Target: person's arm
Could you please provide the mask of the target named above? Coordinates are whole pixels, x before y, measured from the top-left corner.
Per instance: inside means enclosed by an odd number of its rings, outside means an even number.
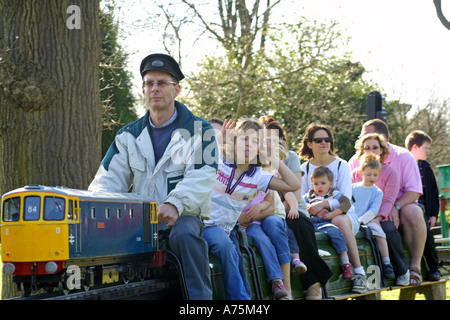
[[[427,166],[424,173],[425,177],[426,191],[427,189],[426,200],[426,205],[427,215],[436,219],[439,215],[440,207],[439,191],[435,176],[433,171],[431,167]]]
[[[261,221],[268,216],[273,215],[275,210],[273,192],[267,193],[262,201],[244,210],[239,217],[238,221],[242,226],[246,226],[249,223],[254,220]],[[249,214],[249,209],[252,213],[257,212],[255,216]]]
[[[420,197],[420,194],[416,192],[411,191],[407,191],[402,194],[402,196],[394,203],[401,207],[414,202]]]
[[[351,205],[350,199],[341,193],[339,193],[337,197],[336,197],[339,203],[339,207],[325,214],[323,217],[324,218],[328,220],[332,220],[335,217],[341,214],[344,214],[350,209]]]
[[[257,220],[259,221],[270,215],[273,215],[274,211],[274,193],[272,192],[268,192],[270,193],[267,193],[262,201],[258,203],[253,205],[246,209],[244,209],[243,213],[247,216],[250,221],[253,220]]]
[[[301,188],[301,184],[295,175],[283,162],[278,160],[277,162],[278,166],[278,171],[282,177],[280,178],[274,176],[271,180],[269,184],[269,189],[285,192],[289,192],[289,191],[293,192]],[[277,164],[273,164],[275,168]]]
[[[203,161],[202,163],[196,163],[196,161],[189,161],[185,166],[183,177],[176,185],[174,189],[168,194],[164,204],[170,204],[176,208],[178,215],[189,214],[197,216],[208,217],[210,213],[206,207],[202,210],[205,203],[210,201],[212,190],[216,181],[217,173],[218,156],[216,152],[212,163],[208,164]],[[186,156],[190,159],[196,159],[195,154],[204,154],[203,151],[208,147],[210,143],[216,143],[215,138],[211,141],[203,141],[202,135],[193,135],[190,142],[193,147],[191,153]],[[171,222],[169,226],[174,223],[178,216],[174,215],[173,209],[166,206],[158,208],[158,216],[162,218],[167,214],[171,216]],[[205,121],[203,124],[203,132],[212,128],[210,124]],[[167,212],[161,209],[169,209]]]
[[[287,217],[291,219],[295,219],[299,217],[298,208],[298,204],[299,200],[297,200],[297,198],[294,192],[287,192],[284,196],[286,202],[288,207],[286,211],[287,211]]]
[[[381,217],[381,221],[386,221],[389,219],[389,215],[394,205],[396,199],[399,192],[400,186],[400,177],[395,169],[389,167],[385,167],[380,175],[379,180],[383,179],[382,180],[382,185],[380,185],[380,188],[383,192],[383,199],[380,208],[378,212],[378,216]]]

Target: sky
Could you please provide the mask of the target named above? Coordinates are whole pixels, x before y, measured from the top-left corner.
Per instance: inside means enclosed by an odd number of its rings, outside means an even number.
[[[385,98],[411,104],[415,107],[425,107],[432,97],[441,101],[450,98],[450,31],[443,26],[437,16],[433,0],[283,0],[287,3],[278,5],[273,14],[275,18],[291,22],[301,14],[309,20],[316,20],[320,22],[329,22],[333,20],[338,22],[338,28],[344,36],[350,38],[347,49],[352,52],[353,61],[360,61],[366,70],[365,78],[380,86],[379,90]],[[141,80],[138,73],[140,61],[150,53],[165,52],[159,37],[150,26],[147,30],[140,28],[129,28],[133,23],[121,25],[128,34],[124,42],[124,47],[130,53],[129,67],[138,85]],[[211,47],[210,43],[204,42],[187,49],[186,55],[193,61],[183,64],[183,73],[188,74],[194,70],[196,64]],[[149,14],[150,9],[147,1],[138,1],[125,13],[129,16],[124,21],[143,19]],[[450,21],[450,0],[442,0],[443,12]]]

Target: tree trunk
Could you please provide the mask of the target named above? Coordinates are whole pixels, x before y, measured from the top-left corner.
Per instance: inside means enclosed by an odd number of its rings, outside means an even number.
[[[99,99],[99,61],[100,57],[99,0],[0,0],[0,195],[15,188],[30,184],[57,185],[85,189],[93,178],[101,157],[101,109]],[[11,284],[9,278],[4,276],[2,298],[11,296]]]
[[[18,1],[0,0],[0,83],[0,160],[0,190],[1,194],[14,188],[29,184],[59,185],[86,189],[100,163],[101,113],[99,98],[99,79],[98,74],[100,53],[99,8],[98,1],[86,0],[24,0]],[[74,4],[79,8],[78,13],[67,8]]]

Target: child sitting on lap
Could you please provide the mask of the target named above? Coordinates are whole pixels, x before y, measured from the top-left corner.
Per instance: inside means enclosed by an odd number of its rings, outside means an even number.
[[[304,195],[304,199],[309,213],[310,211],[310,205],[316,201],[322,201],[331,199],[335,199],[339,201],[339,207],[332,211],[329,211],[325,209],[310,218],[316,230],[327,233],[333,246],[339,255],[343,272],[342,277],[345,279],[351,279],[353,276],[352,267],[349,260],[346,240],[340,229],[335,225],[331,223],[332,218],[340,212],[339,209],[345,213],[350,209],[351,205],[350,200],[335,188],[333,188],[333,173],[326,167],[318,167],[313,172],[311,176],[311,181],[314,188]]]
[[[377,155],[370,153],[362,156],[360,166],[360,174],[362,177],[362,182],[352,184],[352,194],[354,202],[355,211],[359,218],[360,224],[366,224],[370,229],[377,242],[382,257],[383,273],[385,279],[390,280],[395,278],[394,270],[390,262],[388,246],[386,239],[386,235],[382,229],[380,224],[382,217],[377,215],[383,199],[383,192],[374,184],[377,182],[382,166]]]

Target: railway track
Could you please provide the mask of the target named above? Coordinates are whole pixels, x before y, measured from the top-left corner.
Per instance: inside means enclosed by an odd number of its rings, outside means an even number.
[[[175,298],[171,292],[177,289],[179,285],[177,280],[171,279],[153,279],[139,282],[117,285],[84,291],[69,292],[68,294],[61,294],[51,293],[37,294],[26,297],[14,298],[9,300],[92,300],[104,300],[149,299],[156,298],[161,299],[162,296]]]

